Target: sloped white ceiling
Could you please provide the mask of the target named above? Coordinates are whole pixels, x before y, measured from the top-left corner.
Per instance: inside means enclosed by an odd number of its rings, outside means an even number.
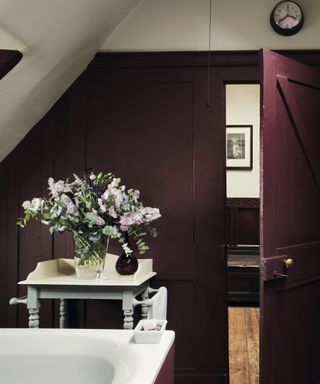
[[[0,161],[6,156],[51,107],[55,102],[71,84],[83,71],[92,59],[102,43],[139,2],[138,0],[0,0],[0,49],[8,49],[19,50],[24,56],[15,68],[4,77],[0,82]]]
[[[143,0],[105,41],[100,48],[101,51],[151,51],[208,50],[210,0]],[[320,49],[320,43],[319,37],[320,31],[320,0],[297,0],[304,10],[305,20],[302,30],[295,35],[289,37],[279,35],[271,28],[269,20],[271,11],[279,0],[212,0],[211,17],[212,21],[211,38],[211,50],[254,50],[262,48],[277,49]]]

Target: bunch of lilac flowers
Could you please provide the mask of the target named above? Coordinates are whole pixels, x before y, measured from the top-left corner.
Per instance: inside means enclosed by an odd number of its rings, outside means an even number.
[[[145,253],[149,248],[143,239],[148,233],[153,237],[158,236],[155,228],[151,226],[151,222],[161,217],[158,208],[144,207],[140,199],[140,191],[132,189],[126,190],[125,186],[121,184],[121,180],[110,173],[105,174],[101,172],[97,174],[92,173],[87,177],[81,178],[74,174],[74,182],[60,180],[56,182],[51,176],[48,180],[49,198],[34,198],[30,201],[25,201],[22,205],[24,209],[24,216],[17,222],[21,227],[25,227],[28,221],[32,219],[39,220],[44,224],[49,226],[50,233],[68,231],[72,233],[75,240],[76,247],[81,250],[81,257],[87,259],[95,253],[97,257],[101,257],[101,251],[105,253],[105,248],[110,238],[119,240],[126,255],[133,253],[127,241],[128,236],[136,246],[140,254]]]

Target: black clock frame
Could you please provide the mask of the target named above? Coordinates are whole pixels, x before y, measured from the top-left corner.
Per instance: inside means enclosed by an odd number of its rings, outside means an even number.
[[[291,29],[285,28],[280,27],[276,22],[274,18],[274,13],[276,9],[281,3],[287,2],[289,1],[285,0],[277,3],[272,10],[270,16],[270,23],[274,31],[281,35],[286,36],[291,36],[295,34],[300,31],[304,23],[304,15],[302,7],[296,2],[294,1],[290,1],[288,2],[293,3],[295,4],[300,8],[301,14],[301,18],[298,24],[292,28]]]

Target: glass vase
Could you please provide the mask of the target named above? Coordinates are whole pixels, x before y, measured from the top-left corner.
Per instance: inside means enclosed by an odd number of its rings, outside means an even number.
[[[92,243],[86,240],[85,242],[74,237],[74,253],[75,269],[77,278],[82,279],[102,279],[105,265],[105,261],[108,245],[108,241],[103,241],[95,243]]]

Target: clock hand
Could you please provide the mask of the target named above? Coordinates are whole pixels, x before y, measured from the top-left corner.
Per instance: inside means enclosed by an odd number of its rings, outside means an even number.
[[[278,24],[279,23],[281,22],[289,16],[287,13],[285,16],[278,20]]]

